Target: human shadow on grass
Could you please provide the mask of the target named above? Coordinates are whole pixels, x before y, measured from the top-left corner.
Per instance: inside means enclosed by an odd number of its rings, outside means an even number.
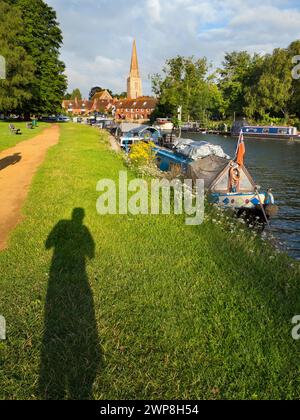
[[[2,170],[9,166],[14,165],[21,161],[22,157],[20,153],[15,153],[15,154],[8,156],[2,159],[0,159],[0,170]]]
[[[78,208],[73,210],[72,220],[62,220],[55,226],[49,235],[45,245],[47,250],[54,249],[49,278],[45,309],[45,319],[44,334],[42,346],[39,387],[39,393],[42,399],[53,400],[69,399],[74,400],[81,400],[92,399],[92,391],[93,385],[101,359],[100,342],[98,335],[93,296],[86,270],[86,260],[95,258],[95,246],[94,241],[88,229],[83,223],[85,213],[83,209]]]

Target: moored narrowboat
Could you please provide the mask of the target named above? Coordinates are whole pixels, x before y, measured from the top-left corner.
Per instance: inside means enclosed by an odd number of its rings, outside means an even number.
[[[300,135],[296,127],[288,126],[275,126],[273,125],[267,126],[251,125],[245,120],[241,121],[238,121],[234,123],[232,130],[232,136],[239,137],[241,130],[245,138],[255,138],[278,139],[299,139]]]
[[[195,183],[197,179],[203,179],[205,187],[210,202],[224,208],[230,208],[236,211],[241,215],[244,211],[248,214],[252,212],[261,219],[262,222],[267,223],[270,216],[274,215],[277,211],[273,194],[271,190],[264,192],[260,192],[260,187],[257,186],[244,164],[245,147],[243,134],[241,133],[239,139],[236,155],[234,159],[232,159],[224,153],[221,147],[210,144],[206,142],[197,142],[192,140],[182,139],[176,141],[172,150],[161,147],[156,147],[157,163],[160,170],[174,173],[174,176],[180,174],[187,179],[192,179]]]

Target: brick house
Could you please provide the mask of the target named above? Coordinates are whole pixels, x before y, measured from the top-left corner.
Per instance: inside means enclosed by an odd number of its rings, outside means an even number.
[[[63,109],[68,113],[74,115],[89,115],[95,112],[108,113],[111,109],[114,101],[111,95],[106,91],[97,92],[94,96],[91,101],[86,99],[82,100],[75,98],[75,100],[64,100],[62,104]]]
[[[114,103],[115,111],[115,120],[139,121],[143,122],[149,120],[156,106],[157,101],[154,97],[144,97],[140,97],[136,99],[126,99],[120,100]]]

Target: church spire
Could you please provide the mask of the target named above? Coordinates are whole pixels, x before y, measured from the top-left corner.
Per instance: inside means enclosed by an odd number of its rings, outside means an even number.
[[[139,70],[139,66],[138,61],[136,44],[136,40],[134,40],[132,52],[131,64],[130,71],[130,76],[133,77],[140,77]]]
[[[131,63],[130,70],[130,74],[127,80],[127,95],[128,99],[136,99],[143,96],[142,87],[142,81],[140,76],[138,60],[137,53],[136,42],[134,39],[133,45]]]

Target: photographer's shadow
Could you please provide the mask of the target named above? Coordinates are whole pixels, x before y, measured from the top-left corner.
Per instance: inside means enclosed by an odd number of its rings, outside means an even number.
[[[93,385],[101,358],[100,347],[94,305],[93,294],[89,284],[86,268],[86,258],[92,259],[95,255],[95,245],[88,228],[83,225],[84,209],[74,209],[71,220],[62,220],[54,228],[47,239],[46,244],[46,250],[54,249],[49,279],[45,309],[45,328],[42,346],[39,389],[40,398],[53,400],[68,399],[74,400],[91,399]]]

